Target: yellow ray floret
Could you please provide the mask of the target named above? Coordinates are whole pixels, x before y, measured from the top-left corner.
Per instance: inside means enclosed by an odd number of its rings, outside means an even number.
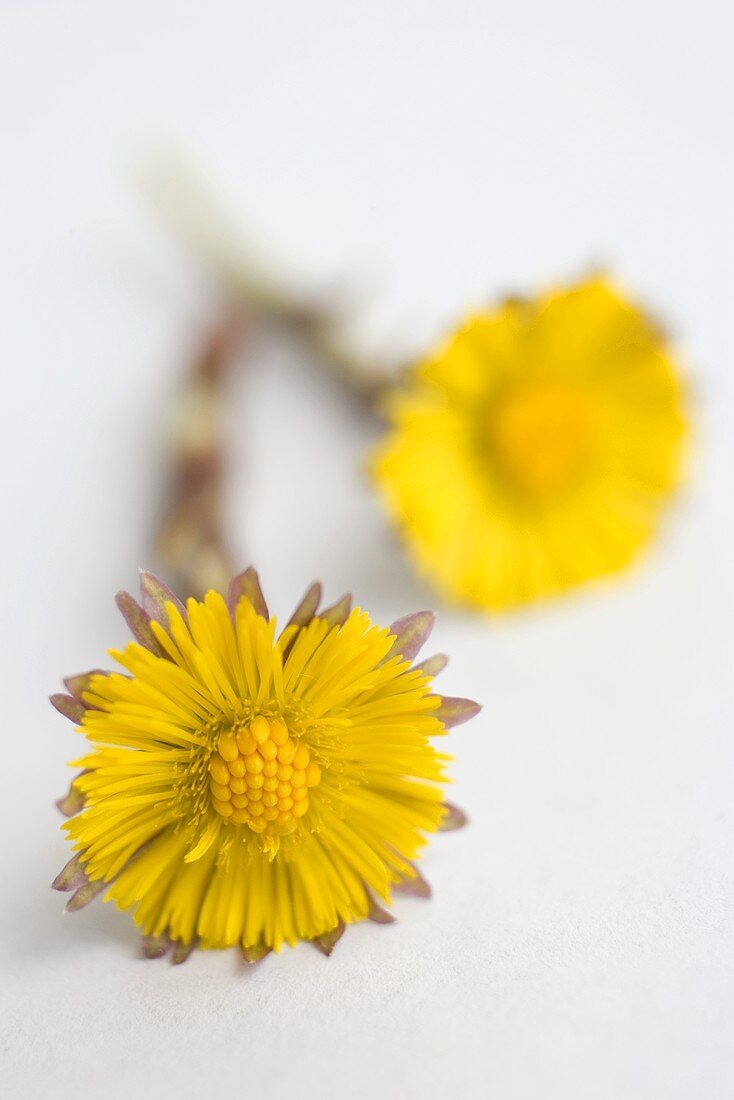
[[[496,611],[553,594],[624,567],[653,536],[662,506],[678,482],[684,429],[682,387],[659,330],[602,278],[531,301],[510,301],[496,311],[471,317],[434,356],[416,368],[403,391],[388,403],[391,430],[375,456],[372,470],[388,508],[403,534],[419,568],[448,599]]]
[[[282,634],[268,615],[253,570],[234,580],[229,602],[213,591],[201,602],[190,599],[185,608],[151,575],[143,574],[143,607],[124,594],[118,600],[138,640],[113,656],[125,673],[93,672],[67,681],[71,694],[52,697],[57,708],[77,722],[94,749],[75,763],[82,769],[61,809],[74,815],[65,826],[77,853],[54,885],[75,892],[69,907],[78,908],[102,891],[121,908],[131,910],[154,954],[160,944],[173,943],[182,958],[192,944],[219,948],[239,943],[249,959],[305,938],[329,946],[345,925],[381,912],[376,899],[389,901],[392,887],[417,879],[413,862],[430,833],[453,822],[443,797],[446,758],[431,745],[431,738],[479,709],[465,700],[445,700],[431,692],[431,674],[410,663],[432,622],[425,612],[387,628],[373,625],[367,613],[343,603],[314,616],[312,590]]]

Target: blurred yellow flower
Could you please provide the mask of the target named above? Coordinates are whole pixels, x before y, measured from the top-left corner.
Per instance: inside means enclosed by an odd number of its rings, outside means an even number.
[[[652,537],[662,505],[678,482],[684,431],[682,387],[659,330],[605,280],[599,277],[534,301],[510,300],[494,311],[473,316],[433,356],[413,370],[404,389],[387,400],[390,429],[373,460],[373,475],[422,572],[451,600],[496,610],[539,599],[624,567]]]

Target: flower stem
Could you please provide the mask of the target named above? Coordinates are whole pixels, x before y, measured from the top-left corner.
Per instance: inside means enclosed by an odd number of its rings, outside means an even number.
[[[156,541],[157,550],[174,575],[174,579],[187,594],[200,597],[211,587],[224,591],[235,569],[225,523],[224,490],[226,461],[223,424],[227,392],[226,380],[245,330],[241,314],[229,314],[206,332],[192,359],[174,409],[171,449],[171,471],[169,495]]]
[[[298,289],[284,273],[283,266],[266,257],[237,221],[211,191],[202,178],[184,158],[158,159],[143,178],[144,190],[155,208],[175,234],[218,280],[235,311],[244,309],[248,316],[283,329],[304,344],[315,361],[371,411],[376,413],[380,398],[395,372],[395,363],[377,361],[359,352],[350,339],[338,311],[331,305]]]

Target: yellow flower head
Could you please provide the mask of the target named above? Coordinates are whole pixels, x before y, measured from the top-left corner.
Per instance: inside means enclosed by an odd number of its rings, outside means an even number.
[[[658,329],[601,278],[531,301],[511,300],[493,312],[471,317],[436,354],[414,370],[404,391],[389,402],[390,432],[375,457],[373,471],[390,511],[400,527],[422,572],[451,600],[497,610],[550,595],[625,566],[651,537],[662,505],[678,481],[683,429],[681,386]]]
[[[446,663],[441,656],[411,666],[434,621],[428,611],[404,618],[388,629],[376,626],[346,598],[319,613],[320,587],[313,585],[279,636],[252,569],[233,580],[227,602],[215,591],[184,606],[151,574],[141,573],[142,606],[124,592],[117,601],[137,641],[113,656],[127,673],[93,671],[64,681],[71,694],[52,696],[55,707],[78,724],[94,750],[75,763],[82,769],[59,808],[72,819],[65,824],[76,854],[56,879],[55,888],[74,892],[67,908],[79,909],[102,891],[122,909],[133,908],[149,956],[157,956],[173,945],[175,962],[183,960],[194,946],[221,948],[239,944],[250,962],[299,939],[312,940],[328,954],[346,924],[362,919],[391,920],[376,899],[390,902],[391,888],[427,889],[412,862],[430,832],[462,824],[461,813],[443,801],[446,757],[435,750],[429,739],[477,713],[477,704],[431,694],[431,679]]]

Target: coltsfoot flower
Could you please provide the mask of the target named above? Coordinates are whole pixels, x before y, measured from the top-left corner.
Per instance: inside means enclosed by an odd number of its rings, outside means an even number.
[[[373,472],[389,509],[400,528],[421,571],[451,600],[497,610],[559,592],[625,566],[652,537],[663,505],[678,481],[684,426],[681,384],[658,329],[604,279],[598,278],[534,301],[509,300],[496,311],[471,317],[436,354],[416,368],[403,391],[387,404],[391,430],[374,459]]]
[[[412,664],[433,625],[433,614],[424,611],[381,629],[346,598],[319,612],[320,586],[313,584],[280,635],[270,617],[253,569],[233,580],[227,601],[214,591],[183,606],[151,573],[141,573],[142,607],[126,592],[116,598],[136,640],[113,657],[127,673],[94,671],[65,680],[69,693],[51,699],[95,747],[75,764],[82,769],[59,806],[70,819],[65,826],[76,853],[54,882],[55,889],[74,891],[66,908],[76,911],[102,892],[122,909],[132,908],[150,957],[172,948],[174,961],[182,961],[194,946],[222,949],[239,943],[248,962],[300,940],[311,940],[328,954],[347,924],[367,918],[383,923],[393,919],[381,906],[396,888],[425,894],[428,888],[413,862],[431,832],[463,824],[463,814],[444,800],[446,757],[429,740],[478,712],[476,703],[433,695],[430,682],[446,663],[442,655]]]

